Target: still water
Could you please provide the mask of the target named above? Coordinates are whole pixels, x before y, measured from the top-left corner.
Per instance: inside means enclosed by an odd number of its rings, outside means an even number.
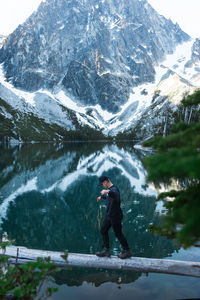
[[[99,194],[98,177],[102,175],[108,175],[113,183],[119,187],[121,194],[121,202],[124,215],[123,222],[123,230],[134,256],[200,261],[200,250],[192,248],[186,251],[182,249],[173,241],[150,234],[147,230],[147,226],[153,222],[158,222],[163,211],[162,206],[157,206],[154,200],[157,193],[153,185],[146,182],[146,173],[142,163],[142,160],[146,153],[134,150],[133,145],[129,143],[113,144],[108,144],[100,143],[68,143],[56,145],[48,143],[38,144],[26,144],[9,148],[0,147],[0,234],[7,234],[9,239],[15,239],[15,245],[24,246],[30,248],[60,251],[66,250],[76,253],[94,253],[101,249],[102,242],[99,230],[105,213],[105,202],[96,203],[96,199]],[[59,292],[48,299],[99,299],[103,298],[108,299],[175,299],[200,298],[200,279],[170,275],[152,274],[143,274],[139,272],[128,272],[87,269],[73,269],[60,271],[55,277],[55,285],[59,287]],[[112,254],[116,255],[120,250],[120,246],[111,229],[110,232],[110,241]]]

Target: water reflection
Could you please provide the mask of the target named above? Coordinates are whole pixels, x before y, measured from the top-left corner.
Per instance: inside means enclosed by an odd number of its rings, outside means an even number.
[[[130,283],[135,281],[143,274],[140,272],[127,271],[111,270],[87,269],[79,268],[78,268],[74,268],[70,270],[63,270],[55,275],[54,278],[57,285],[66,284],[69,286],[81,286],[85,281],[89,284],[93,283],[92,284],[96,287],[97,287],[107,282],[111,282],[116,283],[120,286],[121,284]]]
[[[94,253],[101,248],[102,241],[99,229],[105,213],[105,202],[97,203],[96,198],[100,190],[98,186],[98,177],[106,173],[116,185],[120,188],[124,215],[123,224],[123,230],[129,242],[134,256],[155,257],[160,258],[169,256],[176,250],[176,246],[170,241],[164,238],[156,237],[147,232],[148,224],[159,219],[154,200],[155,194],[153,187],[146,185],[145,178],[146,174],[140,159],[133,149],[132,145],[128,144],[117,145],[98,143],[69,143],[64,145],[42,144],[24,145],[6,150],[2,148],[0,152],[1,157],[0,168],[0,219],[1,233],[6,232],[10,239],[15,239],[17,245],[25,246],[31,248],[54,250],[61,251],[65,249],[78,253]],[[105,272],[94,271],[87,271],[88,281],[95,279],[96,284],[112,279],[117,282],[120,277],[122,282],[134,281],[140,274],[134,274],[110,271]],[[114,255],[119,251],[119,244],[111,230],[110,235],[110,244]],[[78,280],[81,285],[82,278],[86,276],[85,271],[80,269]],[[73,278],[72,273],[65,278]]]

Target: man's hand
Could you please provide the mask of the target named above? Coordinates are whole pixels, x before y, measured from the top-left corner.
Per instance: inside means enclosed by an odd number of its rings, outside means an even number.
[[[101,198],[101,196],[97,197],[97,202],[100,202]]]
[[[100,192],[101,194],[102,195],[108,194],[109,190],[103,190]]]

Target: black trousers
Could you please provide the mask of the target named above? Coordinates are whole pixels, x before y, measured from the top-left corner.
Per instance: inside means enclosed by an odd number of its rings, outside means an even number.
[[[121,218],[117,219],[113,219],[113,220],[107,217],[105,217],[101,227],[101,232],[103,239],[103,247],[107,248],[108,250],[109,246],[109,237],[108,232],[111,226],[113,229],[115,234],[119,241],[121,245],[124,250],[128,250],[129,248],[127,241],[122,232],[122,229]]]

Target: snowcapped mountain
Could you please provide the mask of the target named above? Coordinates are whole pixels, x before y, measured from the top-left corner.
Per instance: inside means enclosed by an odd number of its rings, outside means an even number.
[[[116,116],[113,120],[113,127],[112,132],[115,134],[125,130],[126,133],[133,130],[135,135],[138,139],[142,138],[146,138],[151,135],[158,133],[160,129],[165,127],[166,122],[173,122],[173,119],[170,120],[170,115],[173,115],[173,112],[177,110],[177,106],[183,98],[185,94],[194,92],[198,88],[200,87],[200,72],[199,74],[200,61],[197,54],[199,53],[200,48],[195,45],[199,44],[198,38],[195,42],[191,40],[182,44],[177,46],[173,54],[167,56],[160,64],[155,67],[156,75],[153,83],[146,84],[142,84],[133,89],[128,102],[123,108],[123,113]]]
[[[167,101],[177,104],[180,100],[184,91],[191,90],[199,85],[198,68],[199,58],[198,54],[199,48],[198,40],[193,44],[188,35],[181,30],[178,24],[174,24],[160,15],[150,6],[146,0],[128,0],[124,1],[114,0],[75,0],[47,0],[46,2],[42,2],[37,12],[34,12],[24,24],[19,26],[4,42],[0,52],[1,73],[0,96],[6,103],[23,113],[32,114],[50,126],[55,125],[69,132],[77,129],[77,124],[80,124],[80,128],[90,127],[105,134],[114,135],[124,130],[135,127],[148,109],[153,115],[157,108]],[[4,105],[4,109],[0,111],[8,120],[9,114]],[[63,133],[58,135],[62,139]]]

